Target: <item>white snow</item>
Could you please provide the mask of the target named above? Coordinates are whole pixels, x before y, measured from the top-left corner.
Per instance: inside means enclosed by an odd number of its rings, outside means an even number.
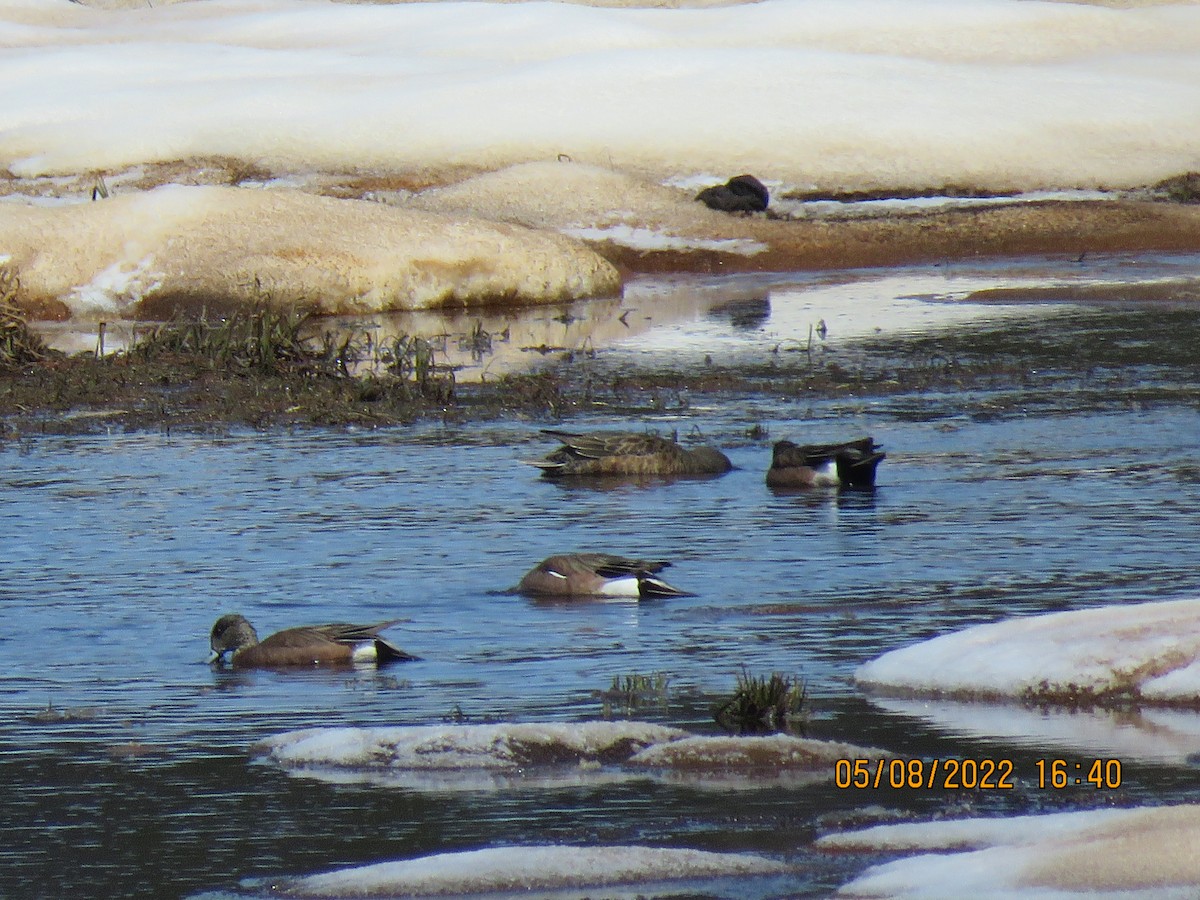
[[[320,766],[413,769],[510,769],[524,766],[592,760],[625,744],[624,757],[647,745],[686,737],[686,731],[645,723],[623,722],[405,726],[369,728],[316,728],[284,733],[259,743],[254,750],[278,764],[291,767]]]
[[[1171,900],[1196,897],[1200,887],[1200,806],[1183,805],[1157,808],[1106,809],[1001,819],[973,819],[882,826],[819,838],[815,846],[830,851],[924,852],[872,868],[839,890],[839,897],[886,897],[895,900],[949,900],[968,897],[992,900],[1066,900],[1072,898],[1139,900]]]
[[[349,5],[318,0],[214,0],[103,11],[59,0],[0,2],[0,79],[7,91],[0,122],[0,162],[18,175],[65,174],[200,157],[236,157],[282,171],[494,168],[566,154],[580,162],[667,177],[748,171],[779,182],[864,188],[884,184],[1035,188],[1140,185],[1195,167],[1200,123],[1190,112],[1200,106],[1200,9],[1192,4],[1106,8],[1082,4],[996,0],[776,0],[714,8],[638,9],[555,3],[417,3]]]
[[[891,756],[878,750],[865,754],[863,748],[835,742],[810,739],[785,734],[758,736],[694,736],[651,746],[632,755],[629,765],[699,771],[763,770],[774,773],[792,769],[827,770],[826,775],[831,774],[836,760],[869,755],[874,758]]]
[[[554,229],[588,241],[609,241],[639,250],[706,250],[752,255],[766,249],[766,245],[749,239],[711,237],[729,227],[729,217],[694,201],[695,190],[678,190],[598,166],[559,161],[526,163],[477,176],[449,186],[400,195],[388,202],[420,209],[480,215],[486,218]],[[720,183],[723,179],[714,177],[705,183]]]
[[[1104,6],[1034,0],[769,0],[748,4],[681,3],[682,8],[636,8],[638,3],[463,2],[356,4],[311,0],[223,0],[150,4],[132,0],[0,0],[0,167],[13,177],[0,180],[0,245],[21,275],[22,301],[62,317],[133,316],[157,297],[213,297],[236,302],[264,289],[279,303],[307,302],[334,313],[489,303],[518,305],[612,294],[620,286],[615,270],[558,232],[644,251],[704,251],[755,256],[766,245],[692,199],[698,186],[752,171],[778,196],[790,189],[964,188],[1017,191],[1095,190],[1146,185],[1200,166],[1200,4]],[[359,200],[336,212],[307,194],[338,193],[455,215],[445,228],[386,214]],[[239,192],[181,192],[133,203],[137,191],[174,182],[243,185]],[[481,231],[467,213],[540,231]],[[99,172],[110,198],[87,204]]]
[[[855,679],[864,688],[890,694],[941,695],[962,698],[1013,697],[1058,700],[1121,697],[1161,703],[1198,704],[1200,695],[1200,599],[1177,600],[1123,605],[1011,619],[970,628],[887,653],[857,668]]]
[[[511,894],[568,888],[585,889],[627,885],[642,887],[645,883],[682,881],[718,877],[750,877],[788,873],[789,867],[778,861],[755,855],[632,846],[587,847],[534,846],[530,847],[503,847],[430,856],[345,869],[298,879],[285,884],[287,896],[311,897],[442,896],[501,892]],[[629,896],[654,896],[659,892],[644,888],[630,892]],[[605,897],[627,896],[605,889]],[[666,891],[678,897],[678,887]]]
[[[690,238],[672,235],[648,229],[624,225],[602,227],[565,228],[562,232],[587,241],[609,241],[635,249],[654,251],[663,250],[706,250],[751,256],[767,249],[767,244],[747,239],[718,239]]]
[[[502,300],[539,304],[620,292],[620,277],[612,266],[580,243],[551,232],[356,201],[331,199],[298,192],[172,185],[79,206],[5,206],[0,222],[0,243],[20,274],[22,288],[36,298],[64,298],[74,315],[137,314],[158,296],[213,297],[250,303],[265,298],[333,314],[481,304]]]
[[[837,758],[878,758],[890,755],[883,751],[786,735],[736,737],[691,735],[678,729],[646,723],[594,721],[571,723],[314,728],[281,734],[257,743],[251,753],[298,775],[334,782],[363,782],[428,791],[505,789],[607,783],[650,778],[707,787],[755,789],[773,782],[803,783],[832,779]]]

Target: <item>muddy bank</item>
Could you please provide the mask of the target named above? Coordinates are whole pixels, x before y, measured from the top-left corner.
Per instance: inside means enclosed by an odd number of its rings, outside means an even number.
[[[756,241],[763,249],[751,254],[704,249],[686,250],[643,250],[610,242],[593,244],[600,253],[629,272],[664,274],[680,272],[704,273],[809,271],[891,266],[1025,255],[1073,255],[1121,252],[1188,252],[1200,250],[1200,206],[1135,200],[1117,199],[1100,201],[1044,201],[968,209],[951,209],[903,216],[805,221],[782,221],[761,217],[736,218],[719,237]]]
[[[1134,405],[1174,402],[1200,384],[1194,348],[1200,337],[1200,319],[1193,303],[1172,306],[1108,303],[1081,305],[1051,316],[988,321],[923,333],[880,335],[840,344],[778,346],[715,358],[705,352],[635,355],[588,346],[547,358],[533,371],[459,382],[452,367],[438,364],[423,338],[395,344],[380,367],[352,376],[351,356],[363,347],[314,336],[277,348],[272,356],[194,346],[163,329],[152,345],[105,357],[48,351],[0,370],[0,435],[11,438],[30,433],[68,433],[148,429],[223,430],[235,427],[380,427],[420,421],[466,422],[511,419],[551,423],[592,414],[630,417],[691,416],[691,410],[750,401],[771,405],[833,398],[856,402],[905,394],[942,405],[945,414],[989,418],[1038,402],[1053,406],[1064,393],[1080,408],[1110,404],[1114,396]],[[747,420],[747,434],[761,431],[759,423]]]

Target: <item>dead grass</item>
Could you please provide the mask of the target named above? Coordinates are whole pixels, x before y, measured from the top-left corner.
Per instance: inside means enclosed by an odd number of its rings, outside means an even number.
[[[46,358],[48,351],[41,337],[30,329],[24,314],[15,302],[20,286],[19,276],[13,267],[0,265],[0,370],[17,370]]]

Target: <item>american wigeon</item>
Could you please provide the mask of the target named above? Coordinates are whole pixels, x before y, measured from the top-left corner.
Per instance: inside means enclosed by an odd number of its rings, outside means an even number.
[[[767,189],[755,176],[744,174],[729,179],[725,184],[707,188],[698,193],[695,199],[712,209],[727,212],[761,212],[767,209],[769,202],[769,194]]]
[[[818,445],[798,445],[791,441],[781,440],[774,445],[772,462],[766,476],[767,486],[780,488],[840,486],[871,489],[875,484],[877,465],[887,456],[870,436],[859,439],[842,443]]]
[[[634,559],[602,553],[573,553],[550,556],[522,578],[515,591],[529,596],[557,598],[582,597],[656,598],[691,595],[654,576],[671,563],[667,561]]]
[[[619,432],[584,434],[548,430],[544,433],[562,440],[562,446],[549,454],[542,460],[528,461],[549,477],[577,476],[666,476],[723,474],[733,468],[731,462],[722,452],[710,446],[684,447],[672,439],[649,434]]]
[[[236,668],[277,668],[302,666],[341,665],[373,661],[379,664],[419,659],[378,636],[379,632],[400,620],[393,620],[371,625],[347,624],[340,623],[290,628],[271,635],[260,642],[253,626],[240,614],[228,614],[218,619],[211,632],[210,645],[214,653],[213,662],[223,661],[225,654],[231,652],[231,663]]]

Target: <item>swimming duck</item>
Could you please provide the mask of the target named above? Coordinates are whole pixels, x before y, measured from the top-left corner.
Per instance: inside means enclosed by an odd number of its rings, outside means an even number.
[[[877,465],[887,456],[870,436],[843,443],[816,445],[798,445],[788,440],[781,440],[774,445],[772,462],[766,476],[767,486],[781,488],[839,486],[862,488],[874,488]]]
[[[581,597],[656,598],[691,595],[654,576],[671,563],[667,561],[634,559],[603,553],[572,553],[552,556],[543,561],[522,578],[515,591],[529,596],[550,598]]]
[[[549,454],[542,460],[528,461],[549,477],[576,476],[646,476],[711,475],[722,474],[732,469],[732,463],[721,451],[709,446],[685,448],[674,440],[650,434],[621,432],[584,434],[548,430],[543,432],[562,441],[562,446]]]
[[[213,662],[223,661],[225,654],[230,652],[232,665],[236,668],[274,668],[328,665],[347,665],[357,662],[375,662],[379,664],[419,659],[378,636],[378,632],[400,621],[393,620],[371,625],[347,624],[341,623],[290,628],[271,635],[260,642],[255,630],[246,618],[238,614],[228,614],[218,619],[211,632],[210,645],[214,653]]]

